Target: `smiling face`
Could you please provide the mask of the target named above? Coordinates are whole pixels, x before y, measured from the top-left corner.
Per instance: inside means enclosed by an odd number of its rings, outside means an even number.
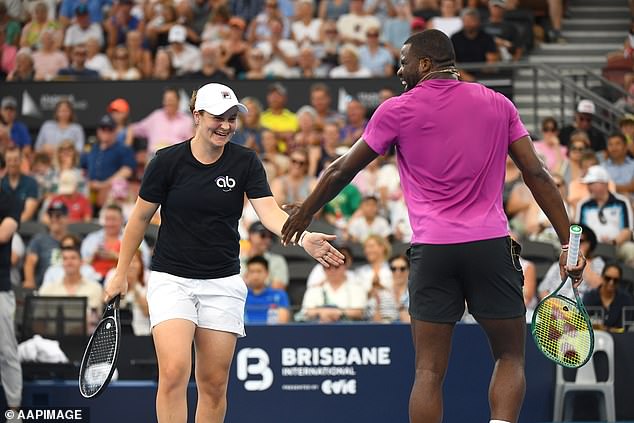
[[[400,66],[397,72],[397,75],[400,79],[405,91],[408,91],[417,85],[424,75],[421,69],[420,62],[411,52],[411,44],[406,44],[401,48],[400,57]]]
[[[238,106],[233,106],[224,113],[218,116],[202,111],[195,111],[194,116],[197,126],[197,132],[196,136],[201,138],[205,141],[217,147],[222,147],[228,143],[235,132],[237,119],[238,110]]]

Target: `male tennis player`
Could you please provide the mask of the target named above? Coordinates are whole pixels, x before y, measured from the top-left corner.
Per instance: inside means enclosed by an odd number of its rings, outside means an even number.
[[[507,98],[479,84],[460,82],[454,65],[455,55],[451,41],[439,30],[428,30],[409,37],[402,49],[398,74],[405,88],[405,94],[387,100],[377,109],[361,137],[346,154],[337,160],[327,169],[313,192],[300,207],[288,207],[291,216],[282,229],[284,242],[289,242],[307,227],[313,214],[332,198],[366,165],[395,145],[402,186],[413,231],[409,285],[413,337],[416,351],[416,376],[410,399],[410,423],[436,423],[442,421],[442,384],[447,367],[453,327],[463,314],[465,300],[471,313],[483,327],[490,341],[495,363],[489,394],[492,422],[517,422],[525,390],[524,357],[526,326],[522,290],[523,276],[516,248],[508,234],[508,224],[501,204],[506,155],[510,155],[521,170],[524,180],[553,225],[563,246],[560,261],[562,276],[569,273],[578,285],[585,262],[573,268],[565,268],[569,230],[569,221],[560,195],[553,181],[535,154],[532,143],[515,107]]]

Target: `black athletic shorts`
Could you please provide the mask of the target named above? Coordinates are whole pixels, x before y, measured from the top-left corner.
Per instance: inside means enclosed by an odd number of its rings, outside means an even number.
[[[465,300],[469,311],[475,318],[498,319],[515,318],[526,314],[522,291],[524,279],[519,259],[520,246],[511,237],[507,237],[456,244],[413,244],[408,251],[410,262],[409,291],[410,299],[409,311],[413,319],[441,323],[452,323],[460,320],[465,310]]]

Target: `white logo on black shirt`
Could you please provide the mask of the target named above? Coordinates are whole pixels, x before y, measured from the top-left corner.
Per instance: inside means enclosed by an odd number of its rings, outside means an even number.
[[[215,179],[215,181],[216,185],[220,188],[221,188],[223,192],[228,192],[232,190],[235,187],[236,183],[235,179],[229,176],[220,176]]]

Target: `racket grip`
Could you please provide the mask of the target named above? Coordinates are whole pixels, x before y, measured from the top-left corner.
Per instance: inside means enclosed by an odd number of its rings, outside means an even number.
[[[570,267],[575,266],[577,262],[579,254],[580,241],[582,232],[582,228],[578,225],[571,225],[570,229],[569,242],[569,247],[566,266]]]

